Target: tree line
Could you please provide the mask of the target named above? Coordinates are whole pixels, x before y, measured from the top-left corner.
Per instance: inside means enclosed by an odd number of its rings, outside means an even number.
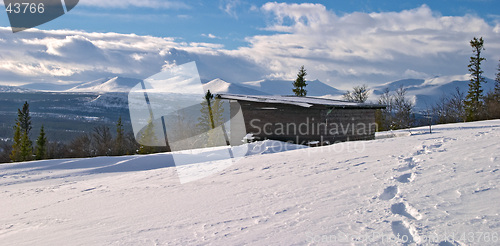
[[[47,138],[43,124],[41,125],[39,135],[34,144],[31,138],[32,125],[28,102],[24,102],[22,109],[18,109],[18,114],[13,131],[13,138],[12,142],[0,142],[0,163],[19,162],[35,160],[69,158],[81,158],[103,156],[116,156],[140,154],[147,154],[170,151],[170,146],[154,147],[137,143],[135,136],[132,132],[126,132],[120,116],[115,125],[115,130],[103,125],[95,126],[90,133],[84,133],[66,143],[51,141]],[[200,116],[196,125],[192,125],[184,120],[179,119],[177,126],[172,126],[176,135],[169,135],[172,141],[177,143],[186,139],[192,140],[192,136],[197,136],[194,142],[184,143],[184,149],[217,146],[228,143],[227,136],[222,136],[213,128],[224,124],[224,109],[222,100],[215,98],[209,90],[204,97],[200,109]],[[155,145],[161,142],[155,134],[153,121],[151,118],[148,123],[138,135],[140,142]]]
[[[375,120],[379,128],[378,130],[381,131],[409,128],[415,125],[416,121],[414,110],[415,105],[413,101],[407,97],[407,88],[401,86],[394,91],[391,91],[386,87],[378,99],[378,104],[385,105],[386,108],[377,110],[375,114]],[[343,95],[343,99],[350,102],[364,103],[368,100],[369,94],[369,88],[365,85],[360,86],[355,86],[352,91],[348,91]]]
[[[51,141],[46,136],[44,125],[40,125],[40,132],[34,143],[31,139],[31,131],[33,127],[30,114],[29,103],[25,102],[21,109],[18,109],[18,113],[13,132],[13,139],[9,142],[1,142],[0,147],[0,163],[17,162],[36,160],[70,158],[80,158],[102,156],[117,156],[139,154],[149,154],[164,151],[164,149],[159,147],[151,147],[138,144],[132,132],[126,132],[121,117],[117,120],[114,130],[104,125],[95,126],[90,133],[83,133],[67,143],[56,141]]]
[[[436,119],[437,123],[446,123],[465,122],[500,118],[500,59],[495,80],[495,87],[490,91],[485,94],[481,84],[487,83],[483,76],[482,63],[487,60],[481,55],[484,48],[484,40],[481,36],[478,40],[475,36],[470,42],[472,48],[473,54],[470,58],[468,69],[470,76],[468,92],[466,94],[458,89],[446,95],[443,95],[436,104],[432,106],[431,110]]]
[[[426,117],[439,124],[448,123],[466,122],[500,118],[500,60],[495,80],[495,88],[485,94],[481,84],[487,83],[483,76],[482,63],[486,60],[482,55],[484,48],[484,39],[475,37],[469,42],[472,48],[473,54],[470,58],[468,69],[470,73],[469,88],[467,94],[461,91],[458,87],[453,91],[441,97],[435,104],[430,106],[425,113]],[[426,119],[417,123],[414,110],[414,103],[406,97],[407,89],[402,86],[392,93],[387,87],[383,92],[378,99],[378,103],[387,106],[387,108],[376,111],[376,121],[381,131],[408,128],[414,126],[427,124]],[[367,85],[355,86],[352,91],[348,91],[343,95],[343,99],[347,101],[363,103],[368,99],[369,91]]]

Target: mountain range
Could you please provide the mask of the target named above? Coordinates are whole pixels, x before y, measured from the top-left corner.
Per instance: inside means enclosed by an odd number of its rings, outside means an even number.
[[[111,78],[103,78],[96,80],[80,84],[65,91],[68,92],[95,92],[99,93],[114,92],[118,92],[129,93],[130,89],[142,81],[143,80],[131,78],[117,77]]]
[[[25,87],[15,86],[0,86],[0,92],[6,93],[4,92],[13,93],[24,93],[32,91],[31,89],[23,88]]]
[[[431,107],[443,97],[447,97],[451,94],[456,92],[457,88],[462,93],[467,94],[469,87],[469,75],[459,75],[455,76],[444,76],[427,79],[405,79],[387,83],[379,86],[373,87],[370,99],[372,101],[377,101],[378,97],[382,94],[385,88],[387,88],[391,91],[394,91],[403,85],[407,90],[407,95],[412,98],[412,99],[415,104],[416,111],[421,111]],[[481,84],[485,94],[494,89],[495,85],[495,81],[485,77],[486,83]]]
[[[130,119],[128,108],[128,91],[142,80],[122,77],[111,77],[73,85],[70,89],[68,85],[46,84],[30,84],[26,87],[12,86],[0,86],[0,111],[2,115],[0,119],[0,139],[12,138],[12,126],[18,110],[26,100],[30,103],[35,131],[43,124],[48,135],[52,140],[67,141],[77,136],[83,132],[89,132],[95,125],[105,125],[113,128],[117,118],[122,117],[127,129],[131,130]],[[415,112],[419,114],[431,107],[444,96],[455,92],[457,87],[465,95],[468,90],[468,75],[458,76],[437,77],[429,79],[407,79],[395,81],[372,87],[369,100],[375,103],[386,87],[392,92],[401,86],[407,88],[407,96],[416,103]],[[278,80],[264,80],[241,83],[232,83],[219,79],[214,79],[203,84],[205,90],[209,90],[214,93],[257,95],[290,95],[292,91],[292,81]],[[341,99],[344,91],[336,89],[316,80],[307,82],[308,96]],[[483,88],[486,93],[494,88],[495,81],[486,78],[487,83],[483,84]],[[34,132],[34,136],[38,133]]]
[[[469,75],[458,75],[456,76],[444,76],[427,79],[404,79],[390,82],[372,87],[369,100],[376,103],[378,98],[387,87],[390,91],[394,91],[403,85],[407,90],[407,95],[415,102],[417,112],[433,105],[442,97],[455,92],[457,88],[464,94],[468,91]],[[39,90],[64,92],[73,93],[91,93],[104,94],[111,93],[115,96],[120,93],[127,93],[132,87],[141,82],[139,79],[120,77],[109,77],[79,84],[61,85],[47,83],[41,84],[30,84],[19,87],[9,86],[0,86],[0,92],[33,92]],[[209,90],[213,93],[241,94],[248,95],[288,95],[292,94],[292,82],[287,80],[263,80],[238,83],[233,83],[217,78],[203,84],[205,90]],[[307,86],[308,96],[341,99],[342,95],[345,91],[334,88],[318,80],[309,81]],[[486,93],[494,88],[495,81],[486,77],[486,83],[482,85]],[[108,98],[110,97],[102,97],[101,99]]]

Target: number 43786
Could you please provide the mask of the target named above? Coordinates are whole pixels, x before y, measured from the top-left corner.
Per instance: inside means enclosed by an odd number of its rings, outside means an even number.
[[[9,3],[6,9],[7,13],[11,14],[12,13],[16,14],[23,13],[23,14],[28,13],[34,14],[38,13],[40,14],[44,13],[44,4],[42,3],[37,3],[39,4],[33,3]]]

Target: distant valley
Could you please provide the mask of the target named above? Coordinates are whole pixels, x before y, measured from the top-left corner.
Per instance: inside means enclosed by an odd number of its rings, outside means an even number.
[[[130,126],[128,108],[124,107],[106,107],[93,103],[100,95],[93,93],[42,92],[32,91],[23,93],[15,92],[0,92],[0,139],[12,138],[14,124],[17,117],[17,109],[22,107],[25,101],[29,101],[33,127],[31,138],[35,140],[42,123],[50,140],[66,142],[85,132],[91,132],[94,126],[102,125],[106,125],[112,128],[114,133],[114,126],[121,115],[128,128],[127,130],[131,130]]]

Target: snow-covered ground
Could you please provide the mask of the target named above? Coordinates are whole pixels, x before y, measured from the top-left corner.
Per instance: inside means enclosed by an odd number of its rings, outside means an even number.
[[[433,134],[427,134],[427,128],[414,129],[411,136],[400,132],[393,138],[384,138],[372,141],[342,143],[330,146],[298,149],[284,152],[257,144],[261,148],[221,172],[193,182],[181,184],[167,154],[121,157],[105,157],[89,159],[56,160],[0,165],[0,245],[163,245],[168,244],[189,245],[193,244],[232,245],[250,244],[267,245],[313,244],[348,245],[500,245],[500,120],[470,123],[433,126]]]

